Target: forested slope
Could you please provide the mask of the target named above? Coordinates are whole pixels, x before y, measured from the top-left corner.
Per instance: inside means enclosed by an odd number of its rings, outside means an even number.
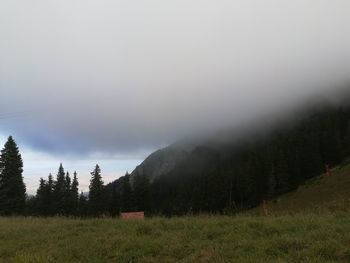
[[[269,200],[288,192],[296,189],[308,179],[318,176],[324,172],[325,165],[337,166],[345,159],[350,156],[350,101],[341,105],[327,104],[308,111],[302,111],[297,121],[292,122],[288,120],[268,132],[255,136],[225,144],[215,142],[198,144],[185,152],[184,156],[173,163],[171,168],[154,178],[146,173],[137,173],[140,167],[130,176],[123,177],[112,185],[118,190],[121,196],[121,210],[145,210],[150,213],[158,213],[172,215],[179,215],[188,213],[213,212],[237,212],[257,206],[265,199]],[[132,187],[134,191],[123,191],[124,186],[129,182],[137,182]]]

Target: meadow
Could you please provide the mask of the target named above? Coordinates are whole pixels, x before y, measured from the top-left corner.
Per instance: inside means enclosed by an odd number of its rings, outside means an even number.
[[[329,262],[350,262],[350,213],[346,212],[328,214],[304,214],[269,216],[265,217],[244,215],[232,217],[224,216],[206,216],[175,218],[154,218],[141,221],[124,221],[117,219],[78,219],[56,218],[0,218],[0,262],[153,262]]]

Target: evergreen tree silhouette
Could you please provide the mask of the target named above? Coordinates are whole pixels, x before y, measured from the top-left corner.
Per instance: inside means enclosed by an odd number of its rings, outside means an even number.
[[[71,190],[71,180],[69,172],[66,172],[65,181],[64,198],[64,214],[67,215],[71,214],[72,212],[72,207]]]
[[[144,211],[146,212],[150,210],[150,185],[148,177],[144,175],[136,175],[134,179],[134,186],[133,184],[134,190],[134,196],[136,209],[139,211]]]
[[[134,202],[133,195],[130,183],[130,176],[128,173],[124,176],[123,181],[123,186],[121,198],[121,208],[122,212],[129,212],[134,210]]]
[[[46,205],[47,200],[46,193],[47,184],[45,180],[42,178],[40,178],[39,184],[39,188],[37,189],[36,198],[35,210],[36,214],[40,215],[44,215],[47,208]]]
[[[54,213],[53,209],[54,209],[53,205],[54,199],[54,192],[53,194],[54,188],[54,182],[52,174],[49,174],[46,186],[46,192],[45,197],[47,200],[48,205],[47,210],[47,214],[49,215],[53,215]]]
[[[96,165],[94,170],[91,173],[91,178],[89,188],[89,202],[88,200],[89,208],[89,214],[97,216],[98,215],[102,214],[104,211],[104,202],[103,198],[104,192],[104,184],[102,180],[101,174],[101,170],[99,166],[100,165]]]
[[[87,216],[88,210],[88,202],[86,197],[82,191],[81,194],[79,196],[78,207],[77,214],[82,217],[83,217]]]
[[[78,187],[79,185],[77,177],[77,173],[75,172],[74,171],[73,180],[71,185],[70,194],[71,209],[71,214],[76,215],[77,215],[78,209],[79,196]]]
[[[65,172],[62,163],[61,163],[58,170],[56,182],[54,183],[53,196],[54,199],[53,204],[53,210],[54,214],[61,215],[63,215],[65,211],[65,194],[66,186],[65,179],[66,181]]]
[[[5,215],[15,214],[19,214],[23,212],[25,207],[26,192],[26,188],[23,179],[22,175],[23,169],[23,163],[22,158],[16,143],[12,137],[10,136],[5,144],[0,156],[0,214]]]

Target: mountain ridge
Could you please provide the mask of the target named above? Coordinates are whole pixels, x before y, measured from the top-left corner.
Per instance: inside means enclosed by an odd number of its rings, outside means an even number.
[[[125,199],[124,186],[130,183],[137,200],[142,206],[135,205],[134,210],[144,209],[148,212],[157,214],[176,215],[205,212],[214,213],[239,212],[256,207],[265,199],[270,200],[288,192],[295,190],[309,179],[318,176],[324,171],[325,165],[337,166],[345,159],[350,157],[350,99],[344,99],[342,104],[329,104],[319,105],[311,110],[300,109],[290,118],[286,118],[267,130],[256,125],[250,130],[243,131],[240,135],[227,133],[218,133],[214,136],[200,137],[193,141],[181,141],[156,151],[146,158],[131,174],[117,180],[114,184],[121,197],[121,206],[123,210],[123,199],[130,201],[128,207],[133,207],[132,195]],[[147,200],[147,205],[144,204],[143,200]]]

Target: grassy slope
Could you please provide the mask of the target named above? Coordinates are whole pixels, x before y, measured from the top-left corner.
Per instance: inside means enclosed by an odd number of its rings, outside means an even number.
[[[272,201],[268,205],[268,210],[272,213],[278,213],[285,212],[292,213],[304,211],[311,211],[315,212],[324,211],[350,211],[350,162],[344,165],[333,169],[331,176],[320,176],[307,181],[305,185],[301,186],[295,191],[282,196]]]
[[[337,215],[326,214],[322,216],[312,214],[306,215],[258,217],[241,216],[235,217],[203,217],[163,219],[159,218],[137,221],[124,222],[119,220],[107,219],[80,220],[53,218],[49,219],[17,218],[0,218],[0,262],[177,262],[350,262],[350,213],[341,213]]]

